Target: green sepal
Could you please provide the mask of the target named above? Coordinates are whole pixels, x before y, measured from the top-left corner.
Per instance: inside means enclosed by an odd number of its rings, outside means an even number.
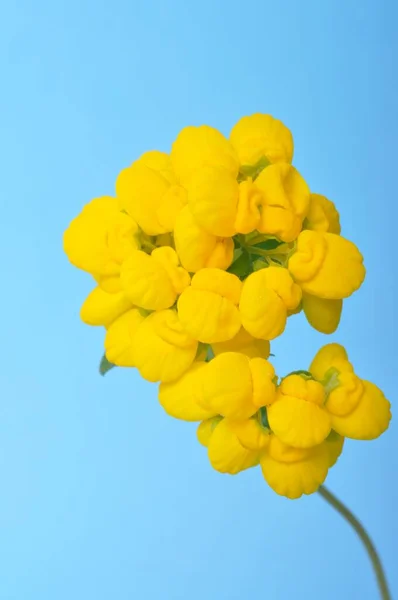
[[[107,372],[117,366],[106,359],[105,353],[101,359],[99,367],[99,371],[100,375],[104,376]]]
[[[236,275],[239,277],[244,277],[248,275],[248,274],[252,272],[252,266],[249,253],[244,249],[242,249],[242,253],[240,255],[232,264],[228,269],[228,272]]]

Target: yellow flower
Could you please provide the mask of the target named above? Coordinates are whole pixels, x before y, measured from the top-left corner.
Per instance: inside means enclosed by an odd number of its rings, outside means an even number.
[[[331,344],[323,347],[316,355],[310,367],[311,373],[324,384],[327,391],[327,396],[325,407],[330,416],[332,428],[340,434],[353,439],[370,440],[379,437],[388,427],[391,417],[390,404],[380,389],[371,382],[360,379],[354,372],[344,348],[337,344]]]
[[[235,226],[235,220],[237,211],[239,196],[239,185],[235,176],[225,169],[218,167],[206,166],[196,170],[190,179],[189,185],[187,186],[189,207],[196,221],[204,230],[213,235],[221,237],[231,237],[236,233]]]
[[[276,398],[273,404],[269,406],[267,411],[269,423],[272,430],[283,443],[296,448],[308,448],[318,445],[329,435],[331,428],[331,418],[324,408],[325,392],[322,384],[310,379],[305,379],[299,375],[293,374],[282,380],[277,392]]]
[[[304,293],[303,292],[302,301],[302,307],[306,317],[311,326],[318,331],[325,334],[330,334],[337,330],[340,320],[343,306],[343,302],[341,299],[335,300],[330,300]]]
[[[203,229],[195,220],[189,208],[190,207],[186,207],[181,210],[176,220],[174,232],[174,238],[176,249],[182,265],[190,272],[194,273],[204,268],[214,268],[227,269],[233,261],[234,245],[232,238],[225,238],[214,236]]]
[[[107,293],[99,287],[95,287],[89,294],[81,307],[80,314],[82,321],[89,325],[96,326],[101,326],[108,327],[111,323],[128,310],[132,308],[132,304],[123,292],[115,293]]]
[[[136,251],[123,263],[121,271],[121,285],[126,295],[134,305],[141,307],[147,310],[162,310],[170,307],[175,303],[178,296],[190,283],[190,277],[187,271],[179,266],[179,260],[176,252],[171,247],[162,247],[154,249],[150,256],[141,251]]]
[[[310,194],[310,203],[305,222],[305,229],[323,232],[328,232],[336,234],[340,234],[341,230],[339,214],[333,202],[329,200],[324,196],[317,194]]]
[[[281,121],[275,119],[270,115],[257,113],[252,115],[244,117],[238,121],[232,129],[230,136],[231,142],[237,153],[239,160],[242,165],[252,165],[258,162],[260,158],[265,157],[272,163],[283,162],[291,163],[293,155],[293,138],[291,132]]]
[[[120,208],[124,210],[134,218],[144,232],[149,235],[157,235],[172,231],[178,214],[187,201],[186,191],[183,187],[177,184],[175,176],[172,171],[171,161],[167,154],[155,151],[145,154],[129,167],[121,171],[116,182],[116,192],[119,199]]]
[[[177,380],[193,364],[199,343],[185,332],[178,318],[176,311],[172,310],[162,310],[151,314],[142,322],[135,333],[131,353],[134,363],[143,378],[152,382],[169,382]]]
[[[348,297],[359,288],[365,278],[365,269],[363,265],[363,258],[356,246],[351,242],[336,234],[306,230],[300,233],[297,242],[297,250],[289,260],[288,268],[294,279],[301,287],[304,292],[326,299],[342,299]]]
[[[254,337],[268,340],[272,340],[284,331],[286,324],[288,312],[292,310],[299,305],[301,298],[301,291],[299,286],[295,284],[287,269],[280,267],[269,267],[251,274],[244,282],[239,307],[242,323],[245,329]]]
[[[198,429],[198,438],[204,440],[208,449],[208,454],[211,465],[216,470],[223,473],[234,474],[258,465],[262,450],[253,450],[245,448],[240,442],[232,423],[229,419],[223,419],[219,421],[210,421],[210,425],[205,425],[201,424]],[[263,434],[268,439],[268,433]],[[205,426],[205,431],[202,430]]]
[[[188,370],[178,379],[170,383],[161,383],[159,387],[159,402],[167,413],[172,417],[186,421],[198,421],[218,415],[216,411],[203,408],[200,403],[201,397],[201,379],[203,372],[207,367],[206,363],[202,362],[194,362],[189,370]]]
[[[192,277],[191,286],[184,290],[178,300],[177,304],[179,317],[185,329],[197,340],[204,343],[209,343],[225,341],[233,338],[240,328],[241,324],[238,307],[242,284],[238,277],[219,269],[206,268],[199,271]]]
[[[232,339],[226,341],[212,344],[212,349],[215,356],[225,352],[239,352],[251,358],[259,357],[266,359],[270,356],[270,344],[268,340],[257,339],[252,336],[242,327]]]
[[[259,408],[273,402],[275,395],[275,370],[267,360],[260,358],[249,358],[241,353],[227,352],[219,355],[210,361],[203,370],[200,385],[202,390],[198,396],[198,402],[205,408],[230,419],[246,419],[256,413]]]
[[[101,197],[93,200],[83,208],[82,212],[72,221],[64,234],[64,249],[71,263],[77,267],[92,274],[102,286],[102,280],[113,279],[118,279],[122,262],[134,251],[140,248],[138,238],[139,230],[134,220],[120,211],[116,199],[109,197]]]
[[[219,131],[206,125],[203,125],[198,127],[190,126],[183,129],[177,137],[172,147],[171,158],[173,168],[182,185],[187,186],[191,181],[192,175],[203,167],[220,167],[226,170],[235,180],[238,174],[239,164],[237,156],[232,146]]]
[[[274,235],[286,242],[291,242],[296,238],[301,230],[303,221],[308,209],[310,193],[305,181],[294,167],[286,163],[282,163],[265,167],[255,181],[247,180],[240,183],[238,205],[236,211],[235,228],[238,233],[246,234],[256,230],[260,232]]]
[[[134,360],[133,354],[134,346],[134,338],[139,327],[143,322],[145,318],[138,310],[134,308],[125,313],[118,318],[109,326],[105,338],[105,355],[109,362],[121,367],[132,367],[136,366]]]
[[[311,494],[317,491],[319,487],[325,480],[329,469],[336,461],[342,450],[344,439],[332,433],[325,441],[318,445],[307,449],[299,448],[293,448],[285,444],[275,435],[271,435],[269,444],[266,450],[262,453],[260,463],[264,478],[273,490],[280,495],[293,499],[299,498],[304,494]]]

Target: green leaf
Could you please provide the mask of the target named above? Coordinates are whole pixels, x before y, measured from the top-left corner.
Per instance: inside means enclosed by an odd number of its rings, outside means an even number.
[[[242,250],[242,254],[235,260],[229,268],[228,272],[236,275],[240,277],[243,277],[247,275],[252,272],[252,267],[249,253],[245,250]]]
[[[273,250],[283,244],[284,243],[274,238],[270,238],[272,239],[265,240],[254,245],[250,247],[253,248],[257,248],[265,250]]]
[[[115,367],[117,366],[110,362],[109,362],[105,355],[105,353],[101,359],[99,367],[99,373],[103,376],[109,371]]]

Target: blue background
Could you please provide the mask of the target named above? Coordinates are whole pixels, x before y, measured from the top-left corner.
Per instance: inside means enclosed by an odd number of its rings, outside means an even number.
[[[347,1],[224,2],[100,1],[8,1],[2,5],[0,22],[2,90],[0,97],[1,233],[1,292],[0,533],[0,600],[250,599],[377,598],[376,586],[365,553],[349,527],[317,495],[292,502],[277,496],[266,486],[257,469],[232,478],[213,471],[195,437],[195,426],[171,420],[157,404],[156,387],[142,381],[133,370],[115,370],[102,379],[96,369],[102,350],[103,331],[84,326],[77,318],[80,304],[91,287],[90,278],[70,266],[62,252],[62,234],[69,221],[91,197],[113,193],[116,174],[146,149],[166,149],[184,125],[207,123],[227,133],[237,118],[256,111],[272,113],[293,130],[296,145],[295,162],[314,190],[334,199],[342,214],[343,234],[357,243],[365,254],[368,276],[360,292],[346,302],[340,331],[330,339],[345,343],[359,374],[379,384],[394,404],[396,393],[396,360],[395,300],[398,290],[395,276],[397,103],[396,78],[397,44],[394,37],[397,12],[393,2]],[[348,442],[342,457],[327,483],[364,520],[379,549],[398,598],[397,549],[397,441],[395,422],[382,438],[371,443]],[[290,320],[286,335],[272,345],[279,374],[306,367],[326,337],[311,330],[301,315]]]

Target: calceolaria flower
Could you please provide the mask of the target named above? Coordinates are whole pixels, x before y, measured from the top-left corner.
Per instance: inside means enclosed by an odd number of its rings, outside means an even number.
[[[311,326],[324,334],[332,334],[339,325],[344,301],[360,288],[366,274],[362,256],[354,243],[341,235],[340,216],[332,200],[313,192],[303,175],[293,165],[293,137],[286,125],[268,114],[256,114],[244,117],[234,125],[229,137],[206,125],[182,129],[167,153],[154,150],[143,154],[118,174],[114,196],[95,198],[73,219],[64,235],[64,249],[71,263],[91,275],[94,287],[81,307],[81,318],[87,325],[104,327],[105,364],[135,368],[145,380],[159,384],[159,402],[168,415],[184,421],[198,422],[198,441],[207,448],[210,465],[219,472],[233,474],[256,466],[274,492],[292,499],[317,491],[342,452],[344,439],[369,440],[379,437],[388,427],[391,407],[380,389],[356,373],[343,346],[328,343],[317,354],[308,369],[278,377],[272,364],[270,342],[284,333],[292,316],[302,312]]]

